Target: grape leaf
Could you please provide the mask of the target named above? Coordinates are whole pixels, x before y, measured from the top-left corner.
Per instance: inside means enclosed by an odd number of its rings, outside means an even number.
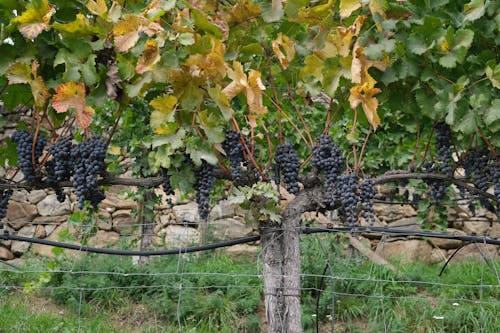
[[[361,8],[361,1],[357,0],[340,0],[339,11],[341,18],[345,18],[349,17],[352,13],[353,12],[358,9]]]
[[[372,96],[374,96],[382,91],[380,89],[371,87],[366,84],[361,85],[357,85],[351,88],[350,92],[349,101],[352,108],[355,109],[360,103],[371,126],[372,126],[375,131],[380,123],[380,119],[377,112],[378,104],[378,100]]]
[[[491,125],[495,122],[499,120],[500,120],[500,99],[497,99],[493,100],[491,105],[486,111],[483,118],[486,125],[490,126]]]
[[[149,39],[146,43],[145,47],[142,54],[139,58],[135,69],[138,74],[143,74],[144,72],[152,70],[154,66],[160,59],[159,49],[157,41],[153,39]]]
[[[234,112],[231,106],[227,96],[223,93],[221,88],[218,84],[214,87],[209,87],[207,90],[209,95],[219,108],[225,120],[230,120],[233,115]]]
[[[33,40],[42,32],[50,29],[49,23],[52,16],[56,11],[55,6],[50,4],[49,4],[48,0],[35,0],[37,1],[32,1],[26,6],[26,10],[21,15],[16,17],[10,21],[15,24],[20,24],[18,29],[24,37]]]
[[[279,21],[282,17],[284,13],[283,8],[283,0],[273,0],[269,3],[270,2],[265,2],[261,4],[262,16],[265,22],[269,23],[271,22],[275,22]]]
[[[30,66],[26,63],[22,62],[16,62],[12,64],[11,64],[7,70],[7,71],[6,75],[9,82],[9,84],[23,84],[28,83],[32,80],[31,74],[31,70]]]
[[[485,71],[486,75],[491,82],[494,87],[498,89],[500,89],[500,64],[498,64],[493,67],[493,68],[489,66],[487,67],[486,67]]]
[[[89,0],[86,5],[86,8],[93,14],[102,17],[104,17],[107,12],[108,9],[106,4],[106,0]]]
[[[474,21],[482,17],[485,13],[485,5],[484,0],[472,0],[472,1],[464,5],[464,10],[465,14],[464,18],[464,22],[470,21]]]
[[[294,41],[287,36],[281,33],[279,33],[276,39],[272,41],[272,48],[280,63],[283,68],[286,69],[295,56],[295,52]]]

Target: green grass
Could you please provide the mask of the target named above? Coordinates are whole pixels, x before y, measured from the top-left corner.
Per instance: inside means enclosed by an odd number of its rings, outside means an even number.
[[[55,311],[55,307],[38,302],[40,304],[33,304],[33,297],[27,298],[20,294],[4,295],[0,300],[0,321],[1,323],[0,332],[20,332],[33,333],[38,332],[42,333],[53,332],[77,332],[79,328],[83,332],[101,332],[105,333],[112,332],[117,332],[117,330],[109,324],[105,317],[101,315],[95,315],[91,317],[85,316],[79,318],[78,314],[71,311]]]
[[[131,258],[96,255],[90,255],[75,261],[29,259],[23,265],[23,270],[61,270],[103,272],[113,272],[118,274],[74,274],[57,272],[43,273],[24,273],[0,272],[0,284],[21,286],[65,309],[64,321],[57,313],[50,315],[39,313],[31,317],[23,309],[23,302],[13,302],[22,298],[19,292],[0,292],[3,299],[1,317],[6,313],[19,313],[12,322],[7,321],[11,332],[20,331],[13,324],[28,332],[49,331],[58,325],[65,325],[63,332],[77,332],[78,311],[86,332],[178,332],[180,326],[184,332],[260,332],[262,328],[261,320],[263,316],[261,264],[253,258],[235,259],[209,252],[204,254],[156,258],[148,265],[133,265]],[[315,332],[318,317],[323,331],[329,331],[329,317],[333,303],[335,307],[336,332],[496,332],[496,315],[499,311],[500,289],[485,287],[489,285],[499,286],[496,276],[483,262],[451,262],[442,276],[438,276],[441,266],[424,264],[398,265],[397,273],[359,257],[346,257],[342,249],[345,239],[336,235],[304,236],[302,243],[302,271],[306,274],[322,275],[328,262],[332,273],[338,278],[334,281],[335,296],[332,302],[332,281],[318,276],[303,276],[302,281],[303,325],[306,332]],[[484,285],[483,288],[437,285],[442,284]],[[152,288],[128,288],[131,286],[156,286]],[[496,269],[500,271],[500,262],[495,262]],[[404,283],[400,281],[415,281],[423,283]],[[477,304],[477,300],[493,304]]]

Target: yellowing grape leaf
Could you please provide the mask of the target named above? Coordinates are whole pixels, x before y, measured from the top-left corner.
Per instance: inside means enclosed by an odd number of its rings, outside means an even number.
[[[247,79],[246,75],[243,71],[243,67],[240,63],[235,61],[233,64],[233,69],[229,68],[228,71],[228,77],[233,80],[230,84],[223,89],[223,92],[227,97],[229,101],[233,99],[236,95],[243,91],[247,83]]]
[[[20,24],[18,29],[24,37],[32,40],[36,38],[42,31],[51,29],[49,23],[50,19],[56,10],[54,6],[48,3],[48,0],[40,0],[36,1],[33,1],[26,6],[26,10],[19,16],[10,21],[15,24]]]
[[[243,67],[240,63],[235,61],[233,64],[233,69],[228,69],[228,75],[233,81],[223,89],[223,93],[227,95],[228,101],[235,97],[238,93],[243,92],[246,96],[249,113],[248,117],[250,125],[254,128],[256,125],[256,120],[257,116],[267,113],[267,107],[263,106],[262,90],[266,90],[261,78],[261,73],[258,71],[250,70],[248,77],[243,71]]]
[[[164,95],[157,97],[150,102],[150,106],[165,115],[169,117],[165,118],[168,122],[174,120],[174,115],[173,111],[175,110],[175,106],[177,105],[178,101],[177,97],[170,95],[164,94]]]
[[[113,29],[113,32],[116,50],[120,52],[125,52],[132,48],[137,42],[139,38],[139,17],[135,15],[128,14],[123,17],[123,19],[116,23]]]
[[[35,106],[42,108],[45,104],[45,103],[50,96],[50,94],[43,80],[40,76],[38,76],[30,82],[33,98],[34,96],[34,102]]]
[[[350,91],[349,101],[352,108],[355,109],[361,103],[364,112],[369,122],[375,131],[380,123],[380,119],[377,112],[378,104],[378,100],[372,96],[379,94],[381,90],[377,88],[369,87],[367,83],[362,85],[357,85],[351,88]]]
[[[306,56],[304,61],[305,65],[300,71],[301,78],[305,80],[309,78],[312,78],[320,81],[324,78],[322,72],[324,64],[324,60],[315,53]]]
[[[54,29],[64,32],[72,34],[83,35],[98,31],[97,27],[92,25],[87,17],[80,13],[78,13],[74,21],[63,24],[57,22],[53,24]]]
[[[89,126],[92,121],[92,117],[95,112],[93,108],[89,106],[85,106],[82,112],[77,112],[76,115],[76,120],[78,124],[81,129],[86,130]]]
[[[175,108],[178,102],[177,97],[170,95],[165,94],[154,99],[150,102],[150,106],[154,108],[150,118],[150,123],[156,134],[169,134],[172,129],[172,126],[168,124],[175,124]]]
[[[86,5],[86,8],[93,14],[102,17],[104,17],[107,12],[108,9],[106,4],[106,0],[89,0]]]
[[[372,89],[375,85],[376,81],[368,72],[370,67],[375,67],[383,71],[385,70],[388,64],[388,60],[376,61],[369,60],[363,52],[365,48],[360,46],[358,42],[356,42],[353,48],[353,54],[351,70],[351,78],[352,82],[361,85],[365,84]]]
[[[150,21],[143,16],[130,14],[125,14],[122,19],[115,24],[113,31],[115,46],[116,50],[120,52],[126,52],[136,45],[137,42],[141,33],[144,33],[150,37],[164,30],[158,23]]]
[[[263,104],[262,91],[266,89],[261,79],[261,74],[259,71],[251,70],[248,77],[248,86],[246,89],[246,97],[250,115],[259,115],[266,114],[268,110]]]
[[[205,54],[196,54],[190,55],[188,59],[184,62],[183,67],[185,67],[190,76],[194,78],[199,78],[205,81],[221,81],[226,75],[226,64],[224,58],[225,49],[223,43],[219,40],[211,37],[211,49],[209,53]]]
[[[27,63],[21,62],[16,62],[9,66],[9,67],[6,73],[7,78],[9,82],[9,84],[21,84],[28,83],[32,80],[30,67]]]
[[[72,81],[59,85],[56,89],[56,93],[53,97],[52,101],[52,105],[57,113],[62,113],[68,111],[68,109],[74,109],[77,123],[84,130],[86,130],[91,122],[92,116],[95,112],[93,108],[89,106],[86,106],[85,97],[85,85],[81,82],[77,83]]]
[[[50,95],[41,76],[38,76],[37,72],[39,65],[37,61],[33,61],[31,65],[21,62],[17,62],[11,65],[8,69],[6,73],[9,84],[29,84],[31,88],[35,106],[39,107],[43,107],[46,101]]]
[[[358,9],[361,8],[361,1],[359,0],[340,0],[339,11],[340,9],[340,14],[341,18],[345,18],[349,17],[352,13],[353,12]]]
[[[234,23],[238,23],[247,21],[253,18],[257,17],[261,14],[261,10],[259,5],[255,3],[251,0],[239,0],[233,7],[229,14],[229,17],[228,21]]]
[[[351,45],[353,37],[357,37],[366,19],[366,16],[358,16],[351,26],[347,27],[342,27],[344,26],[337,27],[336,31],[336,35],[335,44],[337,48],[338,53],[343,57],[345,57],[349,55],[351,49]]]
[[[53,97],[52,104],[57,113],[61,113],[66,112],[69,108],[73,108],[76,112],[83,112],[85,107],[85,87],[82,82],[78,83],[72,81],[65,83],[59,85],[56,89],[56,93]]]
[[[157,41],[153,39],[151,39],[146,42],[145,48],[142,54],[139,58],[135,69],[137,73],[141,74],[147,71],[150,71],[153,67],[160,59],[159,49]]]
[[[294,41],[287,36],[281,33],[279,33],[276,39],[272,41],[272,46],[273,50],[277,57],[282,67],[286,69],[295,56],[295,52]]]

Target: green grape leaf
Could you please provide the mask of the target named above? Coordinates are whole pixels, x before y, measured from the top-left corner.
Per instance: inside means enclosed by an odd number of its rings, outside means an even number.
[[[366,56],[371,60],[382,59],[385,53],[391,53],[395,48],[396,44],[395,40],[391,39],[385,39],[376,44],[371,44],[363,51]]]
[[[203,160],[212,165],[216,165],[218,161],[217,157],[208,143],[208,142],[204,141],[200,138],[194,138],[186,144],[186,153],[189,154],[191,159],[196,166],[200,166]]]
[[[192,8],[191,13],[191,14],[194,20],[194,24],[196,28],[206,33],[208,33],[214,36],[218,39],[222,38],[222,33],[220,29],[215,25],[210,22],[199,10],[193,9]],[[186,45],[192,45],[190,44],[184,44],[180,41],[181,44]],[[190,37],[193,37],[192,33]]]
[[[464,10],[465,14],[464,19],[464,23],[470,21],[474,21],[482,17],[485,13],[485,4],[484,0],[472,0],[472,1],[464,5]]]
[[[417,55],[421,55],[426,52],[429,48],[429,47],[423,38],[419,35],[412,34],[406,41],[407,43],[407,47],[410,52]]]
[[[486,111],[484,115],[483,119],[486,125],[490,126],[491,125],[495,122],[499,120],[500,120],[500,99],[496,99],[494,100],[493,100],[491,105]]]
[[[500,89],[500,64],[496,64],[494,68],[490,67],[491,66],[486,67],[485,71],[486,75],[491,82],[494,87],[498,89]]]

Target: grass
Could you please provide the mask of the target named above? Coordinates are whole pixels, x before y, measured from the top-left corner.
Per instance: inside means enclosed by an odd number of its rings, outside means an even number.
[[[220,253],[209,253],[156,258],[148,265],[135,265],[130,258],[92,255],[71,261],[62,258],[54,260],[28,259],[21,268],[32,273],[0,272],[0,286],[21,286],[24,291],[31,291],[32,295],[26,296],[18,290],[0,291],[0,322],[4,323],[0,331],[47,332],[78,332],[78,321],[85,332],[177,332],[182,328],[182,332],[262,332],[264,315],[260,263],[253,258],[230,258]],[[399,265],[397,274],[360,257],[347,257],[343,251],[345,239],[337,235],[304,236],[302,243],[302,271],[306,274],[302,279],[302,295],[303,325],[306,332],[316,332],[316,318],[322,331],[330,332],[330,314],[334,305],[337,332],[496,332],[496,315],[500,309],[500,289],[487,285],[498,286],[497,276],[482,262],[452,262],[441,277],[437,276],[442,266],[422,264]],[[55,310],[46,313],[33,306],[33,299],[48,301]],[[321,278],[326,266],[326,275],[332,272],[336,279]],[[83,272],[110,272],[114,274],[76,273]],[[496,269],[500,271],[500,262],[495,262]],[[483,288],[459,285],[479,285]],[[332,298],[332,286],[335,293]]]

